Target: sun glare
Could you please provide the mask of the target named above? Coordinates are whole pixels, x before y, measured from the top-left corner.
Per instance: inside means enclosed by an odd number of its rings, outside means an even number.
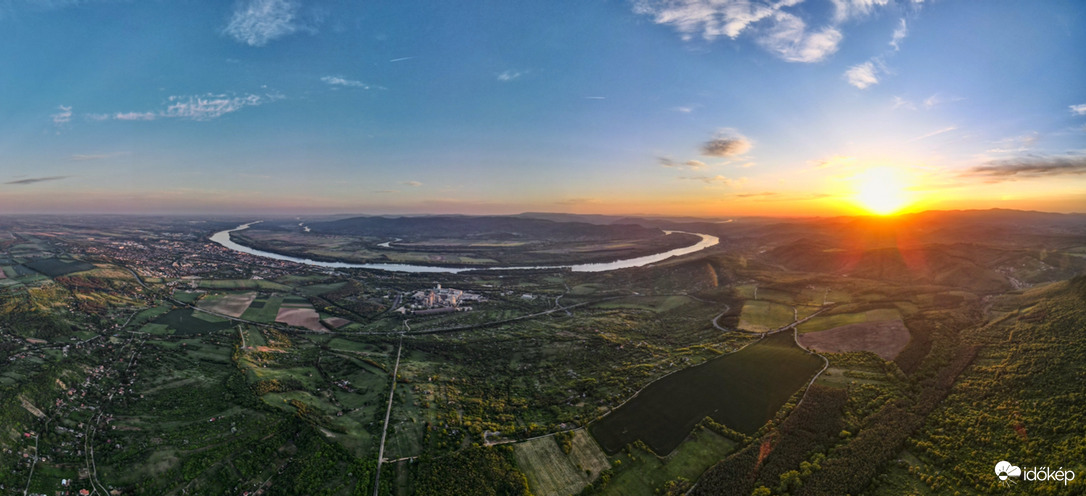
[[[889,167],[878,167],[867,170],[856,177],[856,193],[855,200],[865,209],[877,215],[890,215],[899,211],[910,203],[906,190],[906,181],[897,170]]]

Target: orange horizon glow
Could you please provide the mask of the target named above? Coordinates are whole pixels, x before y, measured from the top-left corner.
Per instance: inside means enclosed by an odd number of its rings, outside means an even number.
[[[900,170],[888,167],[872,167],[855,176],[855,193],[852,199],[868,212],[883,216],[893,215],[899,213],[915,201],[907,192],[909,185],[907,179]]]

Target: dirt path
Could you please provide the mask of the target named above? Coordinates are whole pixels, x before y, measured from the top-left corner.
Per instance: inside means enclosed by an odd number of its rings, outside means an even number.
[[[381,466],[383,461],[383,456],[386,438],[394,395],[399,364],[402,351],[403,335],[401,334],[397,352],[397,356],[392,376],[392,385],[390,391],[384,424],[382,431],[374,485],[374,496],[378,495]],[[405,320],[405,326],[407,325]]]
[[[725,307],[723,311],[712,319],[711,321],[714,327],[719,330],[724,331],[730,331],[732,330],[721,326],[718,322],[718,320],[730,311],[730,306],[725,304],[724,307]]]

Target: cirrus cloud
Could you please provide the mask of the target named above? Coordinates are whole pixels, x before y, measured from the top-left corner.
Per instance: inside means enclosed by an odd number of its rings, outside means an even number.
[[[72,107],[70,106],[59,105],[58,108],[60,112],[50,115],[55,125],[60,125],[65,124],[70,122],[72,115]]]
[[[198,121],[208,121],[242,109],[246,107],[257,106],[285,98],[279,94],[249,94],[242,96],[236,96],[225,94],[208,94],[202,95],[177,95],[168,97],[165,109],[155,112],[124,112],[89,114],[83,116],[91,121],[106,121],[110,120],[127,121],[151,121],[163,118],[174,118]]]
[[[261,47],[274,40],[301,31],[315,32],[314,28],[302,22],[299,18],[299,3],[288,0],[247,0],[239,3],[223,32],[239,42],[255,47]]]

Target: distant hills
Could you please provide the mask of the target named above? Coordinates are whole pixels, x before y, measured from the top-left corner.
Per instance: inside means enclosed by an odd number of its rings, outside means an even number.
[[[1086,246],[1086,215],[1000,210],[977,211],[933,211],[887,218],[869,217],[851,217],[773,222],[736,227],[732,235],[736,241],[745,239],[748,247],[760,245],[761,260],[797,271],[832,273],[872,279],[963,287],[984,292],[1008,289],[1022,285],[1064,279],[1086,270],[1086,259],[1076,252]]]

